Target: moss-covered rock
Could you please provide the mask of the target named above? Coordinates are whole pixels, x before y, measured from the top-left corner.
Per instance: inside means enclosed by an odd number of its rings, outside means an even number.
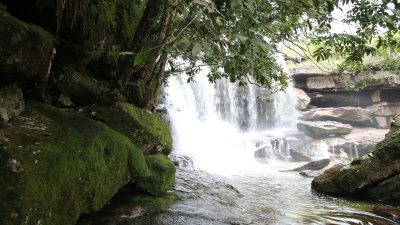
[[[176,169],[172,161],[166,156],[160,153],[152,155],[145,155],[146,162],[151,172],[151,177],[144,179],[146,180],[141,180],[135,183],[138,188],[150,194],[155,196],[159,196],[163,194],[172,187],[175,182],[175,173]]]
[[[376,146],[374,150],[360,157],[360,159],[354,161],[349,165],[338,165],[328,170],[313,180],[312,185],[313,189],[319,192],[329,194],[334,194],[351,195],[358,194],[366,196],[370,198],[396,204],[400,203],[400,184],[399,180],[400,168],[400,129],[399,122],[400,116],[398,115],[394,120],[391,129],[383,141]]]
[[[0,56],[0,83],[5,82],[15,82],[26,83],[34,81],[44,82],[48,77],[52,59],[55,53],[53,45],[54,40],[53,36],[40,27],[26,23],[12,16],[4,10],[0,8]]]
[[[76,225],[87,225],[100,224],[104,225],[127,224],[151,224],[152,219],[156,217],[152,215],[160,213],[176,201],[177,196],[175,192],[167,193],[160,196],[152,196],[136,189],[129,184],[121,189],[110,202],[106,206],[96,213],[92,214],[88,214],[80,217]]]
[[[52,73],[50,80],[51,80],[58,90],[60,92],[71,99],[75,104],[85,106],[94,104],[96,102],[98,90],[96,83],[86,75],[78,71],[72,67],[66,66],[55,71],[57,72]]]
[[[6,225],[13,224],[74,224],[80,215],[98,210],[117,192],[120,187],[132,180],[138,180],[152,175],[146,165],[142,152],[125,137],[112,130],[105,125],[74,113],[38,103],[29,103],[25,111],[19,117],[7,124],[5,128],[0,130],[0,190],[0,203],[0,224]]]
[[[138,108],[131,104],[122,102],[118,102],[114,108],[97,107],[93,107],[91,111],[95,113],[97,119],[105,123],[115,130],[123,134],[139,147],[140,147],[145,154],[153,154],[159,152],[167,155],[171,153],[172,149],[172,139],[170,131],[168,127],[158,114],[152,113],[146,110]]]

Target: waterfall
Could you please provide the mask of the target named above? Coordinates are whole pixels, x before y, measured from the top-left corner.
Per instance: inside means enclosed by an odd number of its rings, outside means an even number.
[[[241,87],[224,79],[218,80],[215,84],[209,83],[206,76],[208,70],[204,69],[195,78],[195,82],[187,83],[187,77],[183,74],[169,78],[168,85],[165,90],[166,96],[165,103],[168,111],[174,143],[174,152],[192,157],[194,162],[194,166],[211,172],[224,173],[254,168],[254,154],[257,142],[265,137],[268,132],[278,136],[277,130],[284,128],[289,129],[296,129],[296,114],[293,99],[293,91],[290,86],[286,92],[279,92],[273,93],[267,89],[251,85]],[[279,136],[279,141],[271,142],[272,155],[284,155],[283,151],[288,148]]]

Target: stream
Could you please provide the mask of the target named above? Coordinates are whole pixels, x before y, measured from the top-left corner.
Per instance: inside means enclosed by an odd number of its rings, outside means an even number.
[[[177,173],[177,184],[173,187],[179,197],[177,202],[161,214],[152,219],[152,224],[397,224],[395,221],[370,213],[375,204],[357,199],[345,199],[319,195],[310,190],[312,178],[303,177],[296,172],[280,172],[303,164],[299,163],[275,162],[271,163],[255,162],[259,167],[259,171],[249,171],[222,177],[210,174],[204,171],[189,170],[180,168]]]
[[[297,132],[296,123],[297,119],[293,94],[290,87],[286,93],[281,92],[273,93],[264,89],[258,89],[251,86],[242,88],[225,80],[219,81],[215,84],[210,84],[204,74],[188,85],[185,76],[171,77],[164,92],[163,111],[168,111],[166,119],[170,126],[174,142],[174,150],[170,157],[177,167],[176,183],[169,192],[176,195],[176,201],[165,210],[156,215],[144,216],[138,207],[108,216],[101,213],[88,220],[82,219],[78,225],[117,225],[140,224],[146,225],[193,224],[205,225],[212,224],[381,224],[397,224],[396,221],[373,214],[372,209],[376,204],[360,199],[347,199],[321,195],[311,190],[312,177],[304,177],[297,172],[282,172],[306,164],[292,162],[288,152],[294,145],[301,149],[301,139],[289,141],[290,135]],[[321,148],[317,146],[310,153],[313,159],[329,158],[328,146]],[[116,198],[129,199],[129,191],[118,194]],[[119,206],[110,205],[108,211],[114,212]]]

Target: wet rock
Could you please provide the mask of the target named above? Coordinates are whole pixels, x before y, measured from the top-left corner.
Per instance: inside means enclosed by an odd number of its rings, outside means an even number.
[[[259,158],[263,159],[267,157],[268,156],[267,152],[265,148],[260,148],[262,149],[259,149],[254,152],[254,156],[255,158]]]
[[[302,110],[306,109],[311,100],[311,99],[303,90],[298,88],[294,88],[296,97],[296,109]]]
[[[97,106],[91,107],[91,112],[94,112],[94,118],[103,122],[110,126],[113,129],[128,137],[134,144],[141,148],[144,154],[152,154],[160,152],[166,155],[170,154],[172,150],[172,139],[170,131],[166,123],[161,118],[159,115],[137,107],[128,103],[118,102],[115,107],[101,107]]]
[[[6,85],[0,86],[0,126],[4,125],[6,123],[20,114],[24,109],[24,105],[23,94],[16,84],[9,84],[11,85]]]
[[[0,197],[0,202],[8,202],[0,205],[0,224],[75,224],[80,214],[88,213],[101,209],[121,187],[133,180],[143,179],[151,175],[142,153],[139,148],[132,144],[130,140],[101,123],[64,109],[57,108],[44,104],[29,102],[24,112],[0,130],[0,142],[3,147],[0,151],[1,190]],[[14,213],[19,213],[17,217]]]
[[[303,166],[296,168],[290,171],[294,171],[311,170],[320,170],[324,168],[329,165],[330,161],[329,159],[324,159],[320,160],[314,161],[308,163]]]
[[[359,126],[374,127],[378,125],[375,119],[372,115],[370,110],[359,107],[338,107],[336,108],[319,108],[313,109],[303,114],[304,115],[302,118],[307,120],[322,121],[336,121],[348,124]]]
[[[395,176],[387,179],[381,182],[376,186],[367,190],[366,194],[369,198],[378,200],[384,202],[393,202],[393,199],[399,199],[400,193],[400,174],[399,174]],[[356,165],[358,164],[354,164],[352,165]]]
[[[382,216],[386,218],[389,218],[395,221],[400,222],[400,209],[398,208],[391,207],[385,206],[375,206],[372,210],[372,212],[380,216]]]
[[[312,177],[311,174],[311,170],[301,170],[299,174],[305,177]]]
[[[0,30],[1,35],[0,38],[0,83],[6,82],[29,83],[46,81],[48,77],[51,65],[51,62],[55,53],[53,36],[41,28],[35,25],[26,23],[12,16],[4,10],[0,8],[0,19],[1,23]]]
[[[366,196],[372,199],[379,200],[384,202],[397,204],[400,200],[400,184],[399,180],[400,168],[400,117],[399,115],[394,118],[391,130],[386,136],[384,140],[376,146],[374,150],[360,157],[360,159],[355,161],[349,165],[338,165],[326,171],[322,174],[314,179],[312,183],[312,188],[319,192],[329,194],[340,194],[344,195],[359,194]]]
[[[175,182],[175,173],[176,169],[173,163],[166,155],[159,153],[151,155],[145,155],[145,159],[148,166],[152,175],[148,178],[135,182],[135,184],[139,189],[144,191],[154,196],[160,196],[170,189]]]
[[[321,174],[323,172],[320,170],[302,170],[298,173],[302,176],[305,177],[315,177]]]
[[[177,197],[175,193],[167,193],[160,196],[152,196],[136,189],[132,183],[130,183],[119,190],[118,192],[105,207],[98,212],[91,214],[81,216],[76,224],[77,225],[99,224],[104,225],[129,224],[158,224],[148,221],[149,217],[162,212],[169,206],[174,203]]]
[[[192,158],[189,158],[191,157],[185,155],[171,154],[169,157],[173,162],[175,166],[179,168],[190,169],[194,169],[194,166]]]
[[[290,149],[289,151],[293,161],[297,162],[306,161],[311,161],[311,158],[293,149]]]
[[[297,127],[299,130],[313,137],[320,137],[334,135],[343,135],[348,134],[352,131],[352,126],[348,124],[344,124],[339,122],[333,121],[300,121],[302,122],[298,122]]]

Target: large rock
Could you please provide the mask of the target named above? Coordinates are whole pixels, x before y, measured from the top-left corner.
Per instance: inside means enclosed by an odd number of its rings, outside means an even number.
[[[67,97],[72,100],[75,104],[84,106],[93,105],[96,101],[98,91],[96,83],[86,75],[78,71],[72,67],[64,67],[60,69],[57,67],[56,72],[52,73],[51,77],[49,79],[58,90],[60,92]]]
[[[140,147],[145,154],[153,154],[159,152],[167,155],[171,153],[172,149],[172,139],[170,131],[168,127],[159,115],[143,109],[138,108],[128,103],[118,102],[114,108],[96,107],[92,107],[91,112],[99,120],[105,123],[115,130],[123,134],[127,137],[134,143]]]
[[[298,162],[307,161],[311,161],[311,158],[293,149],[291,149],[289,150],[290,156],[291,156],[293,161]]]
[[[148,178],[144,180],[139,181],[135,183],[138,188],[154,196],[159,196],[163,194],[172,187],[175,182],[175,167],[173,162],[165,155],[160,153],[157,153],[152,155],[145,155],[146,162],[150,170],[152,175]]]
[[[147,177],[151,175],[141,151],[125,137],[112,130],[105,125],[74,113],[38,103],[29,103],[23,113],[0,130],[0,190],[0,224],[74,224],[80,215],[98,210],[104,206],[118,190],[122,186],[133,180],[136,181]]]
[[[400,172],[400,115],[394,118],[390,132],[386,135],[385,140],[378,144],[374,150],[364,155],[359,159],[354,161],[349,165],[338,165],[326,171],[321,175],[315,178],[312,183],[312,188],[319,192],[327,194],[338,194],[347,195],[360,194],[376,200],[379,200],[384,202],[398,204],[400,201],[400,180],[399,176]]]
[[[300,167],[296,168],[290,171],[295,171],[312,170],[320,170],[324,168],[329,165],[330,161],[329,159],[320,159],[322,160],[313,161],[306,164]]]
[[[311,98],[301,89],[297,88],[293,88],[295,92],[296,100],[296,109],[302,110],[306,109],[311,100]]]
[[[339,122],[333,121],[300,121],[302,122],[298,122],[297,127],[299,130],[313,137],[321,137],[333,135],[343,135],[348,134],[352,131],[352,126],[348,124],[344,124]]]
[[[319,121],[328,121],[326,120],[336,121],[349,124],[359,126],[374,127],[378,124],[375,119],[372,115],[370,110],[364,108],[358,107],[339,107],[335,108],[320,108],[312,109],[302,114],[304,119],[309,119]]]
[[[18,87],[16,84],[9,84],[11,85],[0,86],[0,126],[4,125],[6,123],[11,119],[15,118],[17,116],[23,111],[24,107],[23,93],[22,92]]]
[[[53,45],[54,40],[53,36],[40,27],[26,23],[12,16],[7,12],[1,9],[0,10],[0,56],[0,83],[5,82],[11,82],[28,83],[33,81],[37,82],[41,82],[46,80],[49,74],[52,59],[55,53]]]
[[[377,122],[378,126],[384,128],[389,128],[391,123],[394,116],[400,112],[400,101],[382,101],[384,102],[379,102],[375,104],[368,106],[367,108],[372,114]]]

